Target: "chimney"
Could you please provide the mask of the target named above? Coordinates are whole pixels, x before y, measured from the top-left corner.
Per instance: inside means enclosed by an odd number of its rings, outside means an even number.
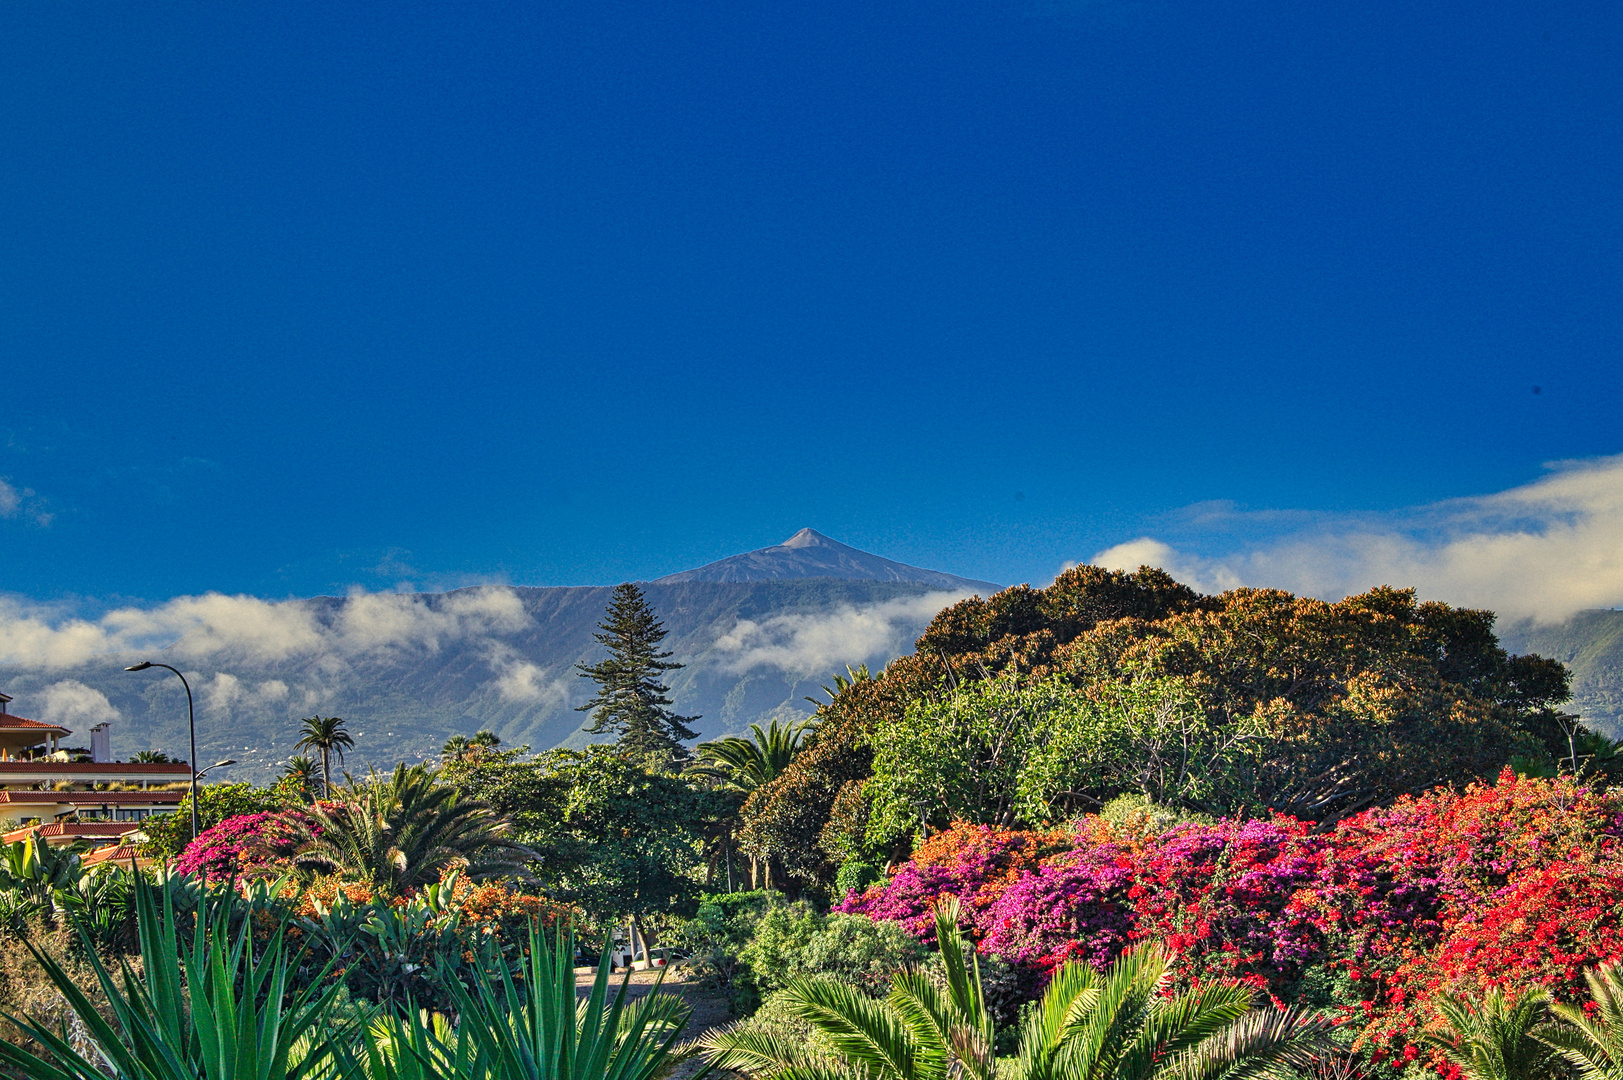
[[[91,761],[97,763],[104,763],[113,761],[110,750],[110,724],[105,721],[91,728]]]
[[[6,715],[7,711],[6,707],[14,698],[0,692],[0,716]]]

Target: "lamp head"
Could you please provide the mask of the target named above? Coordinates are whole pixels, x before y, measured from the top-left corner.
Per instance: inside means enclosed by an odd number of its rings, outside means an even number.
[[[208,768],[216,768],[230,766],[237,763],[235,759],[226,759],[216,763]]]
[[[154,665],[150,662],[142,662],[126,667],[124,670],[131,672],[137,672],[147,670]]]

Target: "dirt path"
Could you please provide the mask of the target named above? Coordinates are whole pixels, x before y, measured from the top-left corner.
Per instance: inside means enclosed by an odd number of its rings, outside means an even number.
[[[687,982],[681,969],[669,969],[663,981],[662,991],[679,995],[693,1009],[682,1036],[689,1040],[698,1038],[711,1029],[730,1023],[735,1019],[725,997],[698,989]],[[637,971],[631,973],[627,996],[632,999],[645,996],[657,982],[659,973],[655,971]],[[577,992],[582,998],[589,992],[595,977],[595,968],[576,968]],[[672,1080],[689,1075],[695,1062],[691,1060],[673,1074]],[[624,973],[611,976],[610,991],[614,992],[625,978]]]

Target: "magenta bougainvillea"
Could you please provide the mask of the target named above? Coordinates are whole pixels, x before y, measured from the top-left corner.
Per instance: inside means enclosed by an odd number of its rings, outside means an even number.
[[[1072,958],[1103,967],[1133,941],[1161,940],[1177,951],[1184,980],[1237,979],[1276,999],[1336,1008],[1374,1059],[1398,1066],[1428,1058],[1418,1034],[1436,1015],[1429,1003],[1439,994],[1471,993],[1488,986],[1537,984],[1568,1000],[1580,996],[1583,970],[1623,952],[1623,798],[1571,778],[1518,778],[1507,771],[1496,783],[1436,791],[1348,819],[1327,832],[1288,818],[1184,824],[1152,836],[1086,817],[1067,838],[961,824],[930,839],[884,883],[846,897],[840,908],[894,920],[924,937],[931,903],[948,892],[963,899],[970,931],[983,952],[1045,972]]]
[[[210,881],[284,870],[299,842],[310,837],[314,828],[303,815],[294,810],[280,813],[256,813],[231,817],[200,833],[179,855],[174,865],[176,871],[186,874],[201,874]]]

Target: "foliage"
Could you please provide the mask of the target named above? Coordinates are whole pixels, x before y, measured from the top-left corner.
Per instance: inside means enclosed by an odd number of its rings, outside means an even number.
[[[230,890],[217,891],[197,917],[210,931],[192,934],[189,946],[177,937],[177,919],[169,894],[144,886],[136,890],[142,967],[139,977],[125,964],[118,979],[93,953],[88,959],[113,1018],[103,1018],[92,1000],[55,958],[35,949],[36,958],[94,1044],[94,1059],[75,1047],[65,1032],[24,1017],[15,1021],[36,1043],[28,1050],[0,1042],[0,1062],[29,1080],[103,1080],[110,1074],[120,1080],[296,1080],[308,1076],[354,1076],[356,1070],[339,1067],[339,1048],[352,1034],[344,1025],[331,1023],[331,1010],[342,986],[290,988],[290,958],[284,946],[285,925],[276,929],[262,952],[253,948],[251,922],[233,916],[237,898]]]
[[[1081,820],[1069,837],[961,825],[931,838],[883,884],[846,898],[841,908],[890,919],[922,938],[919,914],[944,895],[962,899],[967,932],[990,954],[1046,975],[1075,960],[1101,970],[1135,941],[1163,941],[1177,953],[1177,975],[1186,987],[1231,980],[1271,995],[1277,1002],[1338,1009],[1346,1039],[1375,1061],[1422,1062],[1447,1071],[1446,1054],[1423,1037],[1446,1019],[1447,1001],[1483,1001],[1497,987],[1512,985],[1570,1002],[1583,995],[1585,970],[1623,955],[1623,798],[1571,777],[1518,777],[1507,770],[1496,783],[1440,790],[1342,820],[1328,831],[1285,817],[1166,823],[1153,807]]]
[[[739,954],[752,973],[754,986],[763,992],[785,987],[792,979],[804,976],[828,976],[875,997],[883,993],[896,969],[921,961],[926,953],[919,943],[895,924],[841,912],[822,916],[808,903],[803,901],[771,907],[758,919],[752,938]]]
[[[469,983],[477,961],[487,963],[499,958],[517,967],[533,923],[549,926],[570,919],[570,910],[537,895],[521,892],[502,882],[472,883],[454,870],[441,882],[419,889],[409,897],[382,896],[365,883],[326,878],[284,889],[281,899],[294,919],[294,929],[307,944],[309,960],[303,973],[308,975],[334,963],[349,992],[359,999],[402,1006],[409,1002],[437,1009],[451,1008],[450,982]]]
[[[889,979],[890,993],[880,1000],[839,979],[798,975],[790,979],[783,994],[790,1011],[821,1034],[835,1056],[844,1061],[845,1072],[881,1080],[946,1080],[953,1077],[990,1080],[996,1073],[993,1054],[993,1022],[982,997],[978,968],[972,956],[967,964],[962,948],[944,948],[946,993],[919,971],[894,972]],[[840,1075],[833,1069],[819,1066],[803,1041],[786,1039],[760,1026],[742,1026],[714,1033],[702,1042],[713,1065],[762,1077],[798,1077]],[[957,945],[956,909],[946,905],[938,917],[938,934],[950,945]]]
[[[1263,817],[1276,810],[1329,825],[1362,809],[1448,782],[1492,777],[1509,760],[1551,762],[1573,756],[1573,720],[1556,709],[1569,696],[1565,668],[1541,657],[1511,657],[1496,644],[1491,613],[1417,602],[1412,591],[1381,588],[1331,604],[1278,591],[1245,589],[1201,597],[1156,569],[1127,574],[1079,566],[1045,589],[1013,588],[986,599],[971,598],[941,612],[918,642],[918,653],[894,662],[876,679],[845,685],[819,712],[822,727],[802,757],[749,797],[742,843],[803,883],[830,882],[840,863],[903,859],[913,827],[940,828],[956,817],[990,825],[1039,827],[1128,792],[1186,811]]]
[[[669,943],[689,955],[683,965],[694,985],[726,994],[741,1011],[746,1011],[757,995],[752,974],[741,954],[757,933],[757,927],[764,913],[782,902],[781,894],[758,891],[710,894],[702,897],[693,916],[676,924],[668,937]]]
[[[658,650],[667,633],[635,583],[626,583],[616,587],[595,640],[608,649],[609,656],[595,664],[577,664],[580,676],[597,682],[597,693],[577,710],[592,713],[591,733],[614,732],[620,745],[631,755],[652,756],[662,761],[685,760],[689,754],[681,742],[697,735],[687,724],[698,717],[679,716],[670,710],[669,687],[661,681],[665,673],[684,666],[669,660],[671,652]]]
[[[700,889],[701,849],[706,820],[716,814],[716,793],[697,791],[681,776],[652,768],[613,747],[599,745],[580,751],[555,750],[537,760],[533,774],[559,795],[559,814],[524,837],[539,852],[539,868],[548,892],[603,920],[629,915],[638,923],[639,932],[656,931],[665,920],[694,913]]]
[[[177,873],[199,874],[211,881],[240,877],[279,875],[287,871],[300,845],[313,837],[320,828],[307,815],[294,809],[278,813],[256,813],[230,817],[203,831],[182,852],[173,865]]]
[[[629,1004],[624,982],[611,998],[608,991],[609,961],[605,950],[589,995],[577,1004],[573,936],[562,924],[551,937],[533,929],[521,979],[504,964],[478,966],[471,986],[450,985],[458,1026],[425,1024],[390,1016],[377,1025],[366,1053],[371,1080],[614,1080],[655,1080],[694,1051],[678,1044],[688,1009],[679,999],[655,990]]]
[[[294,864],[352,876],[368,882],[379,892],[397,894],[439,880],[448,869],[459,868],[472,880],[523,873],[535,853],[509,837],[513,826],[482,802],[461,796],[455,787],[439,783],[436,771],[423,764],[408,767],[402,762],[389,777],[375,776],[347,787],[336,801],[316,803],[300,814],[283,818],[287,832],[309,836],[295,848]]]
[[[258,788],[246,783],[212,784],[198,788],[198,813],[200,830],[207,830],[229,818],[255,814],[274,813],[302,802],[296,787],[284,779],[271,788]],[[191,800],[189,791],[181,800],[175,813],[147,819],[142,825],[142,832],[147,838],[142,849],[146,855],[159,858],[178,856],[193,839],[190,829]]]

